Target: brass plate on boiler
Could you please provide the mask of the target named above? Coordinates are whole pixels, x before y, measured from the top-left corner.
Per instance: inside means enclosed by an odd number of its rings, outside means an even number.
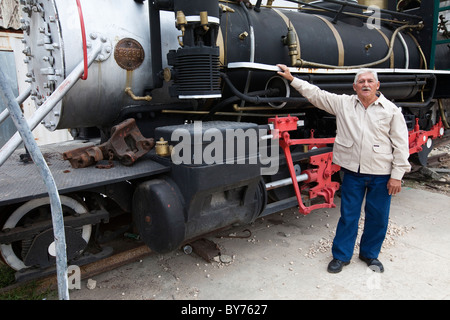
[[[145,57],[145,53],[143,48],[139,42],[133,39],[129,38],[124,38],[119,41],[116,46],[114,52],[114,57],[118,65],[122,68],[128,70],[134,70],[138,68],[142,63]]]

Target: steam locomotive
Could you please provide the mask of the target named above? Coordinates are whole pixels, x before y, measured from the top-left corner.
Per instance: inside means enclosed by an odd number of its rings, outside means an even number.
[[[425,165],[434,138],[440,137],[448,126],[446,115],[449,110],[450,52],[444,12],[450,8],[439,7],[439,1],[388,1],[387,9],[359,4],[355,1],[292,1],[292,9],[277,7],[270,0],[263,6],[262,1],[176,0],[131,1],[97,0],[22,0],[24,41],[24,61],[28,67],[29,95],[37,106],[35,123],[41,122],[48,130],[69,129],[74,140],[40,147],[56,182],[62,205],[69,263],[79,265],[106,256],[108,252],[86,254],[92,244],[103,244],[107,236],[105,226],[115,225],[117,234],[136,233],[154,252],[169,252],[206,233],[236,224],[247,224],[262,216],[296,206],[302,214],[334,205],[333,198],[339,187],[339,168],[332,163],[332,147],[336,128],[333,116],[311,106],[305,98],[290,90],[289,84],[277,74],[276,63],[286,64],[296,76],[331,92],[351,95],[354,76],[359,68],[368,67],[378,70],[382,93],[401,108],[409,127],[411,157]],[[10,142],[1,149],[6,153],[0,169],[0,250],[3,261],[22,275],[42,272],[56,264],[51,248],[54,242],[49,197],[32,161],[27,161],[27,150],[11,148]]]

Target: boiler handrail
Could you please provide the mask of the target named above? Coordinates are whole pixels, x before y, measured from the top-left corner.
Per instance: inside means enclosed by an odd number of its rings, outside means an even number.
[[[28,97],[29,96],[31,91],[31,87],[29,87],[21,93],[15,100],[19,105],[23,103]],[[4,109],[0,115],[0,124],[4,122],[9,115],[9,111],[6,107],[5,111]]]
[[[79,79],[84,70],[84,61],[81,61],[67,77],[36,111],[28,121],[28,125],[32,131],[56,105],[75,84]],[[22,140],[19,133],[17,131],[0,150],[0,167],[4,163],[20,144]],[[103,46],[98,42],[91,52],[88,57],[88,66],[90,66],[95,60],[97,56],[101,51]]]

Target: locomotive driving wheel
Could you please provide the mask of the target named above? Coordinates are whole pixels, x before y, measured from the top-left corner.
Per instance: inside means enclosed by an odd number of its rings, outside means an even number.
[[[50,201],[48,197],[28,201],[17,208],[7,219],[2,228],[2,233],[13,233],[11,243],[2,243],[0,246],[0,252],[3,259],[9,266],[15,270],[20,270],[32,267],[46,268],[55,264],[55,248],[52,224]],[[69,260],[75,258],[83,252],[87,245],[91,236],[92,226],[88,224],[80,226],[70,226],[65,223],[65,230],[67,258]],[[65,219],[73,217],[78,217],[88,212],[83,203],[68,196],[60,196],[63,215]]]

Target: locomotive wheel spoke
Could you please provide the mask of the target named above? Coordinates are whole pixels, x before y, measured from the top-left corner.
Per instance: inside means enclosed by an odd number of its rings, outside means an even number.
[[[15,270],[20,270],[31,267],[31,265],[27,265],[26,261],[34,261],[40,262],[39,267],[46,267],[52,261],[54,254],[53,245],[53,230],[50,228],[28,238],[7,244],[0,244],[0,252],[3,259],[9,266]],[[35,224],[49,221],[51,227],[51,214],[49,198],[43,198],[30,200],[19,207],[11,214],[3,225],[2,230],[13,229],[17,227],[30,228]],[[92,226],[90,224],[77,228],[66,228],[66,235],[69,230],[76,244],[72,246],[68,241],[66,250],[74,252],[68,252],[68,257],[74,256],[83,250],[89,241],[91,234]],[[61,196],[61,202],[64,216],[73,215],[80,215],[88,212],[85,206],[80,202],[68,196]]]

